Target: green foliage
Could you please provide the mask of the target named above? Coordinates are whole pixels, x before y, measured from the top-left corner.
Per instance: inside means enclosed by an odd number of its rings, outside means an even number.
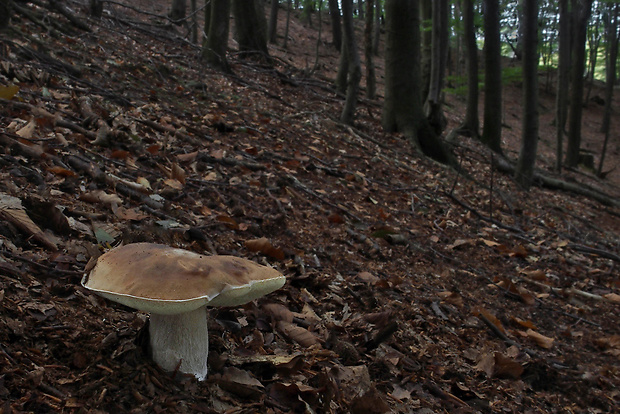
[[[522,68],[521,64],[516,66],[502,67],[502,83],[505,85],[521,82],[523,78]]]

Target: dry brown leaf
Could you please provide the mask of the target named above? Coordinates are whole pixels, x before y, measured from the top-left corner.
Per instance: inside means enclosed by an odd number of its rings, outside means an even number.
[[[53,166],[46,169],[49,171],[56,175],[57,175],[61,177],[74,177],[77,175],[72,171],[59,166]]]
[[[16,135],[20,136],[22,138],[31,138],[36,128],[36,123],[34,119],[31,119],[25,126],[16,131]]]
[[[79,197],[80,200],[85,201],[91,203],[100,203],[112,206],[113,205],[122,205],[122,199],[118,195],[114,194],[109,194],[102,190],[95,190],[90,192],[82,194]]]
[[[0,219],[8,221],[25,233],[32,236],[37,241],[49,249],[54,251],[57,250],[56,244],[42,231],[40,227],[33,222],[27,214],[20,199],[0,192]]]
[[[494,356],[494,362],[493,377],[500,378],[506,378],[517,379],[520,377],[524,370],[523,366],[519,363],[497,351]]]
[[[463,299],[461,295],[457,292],[443,291],[445,292],[439,292],[438,295],[441,298],[446,302],[456,306],[458,307],[462,307],[463,305]]]
[[[185,184],[186,182],[186,178],[185,170],[176,163],[172,163],[171,174],[171,178],[175,179],[181,183],[181,184]]]
[[[304,328],[285,321],[279,321],[276,326],[279,331],[286,337],[291,340],[305,347],[309,347],[311,346],[320,344],[319,339],[313,334]]]
[[[252,252],[259,252],[269,256],[278,260],[284,260],[285,256],[282,250],[273,246],[267,238],[263,237],[258,239],[248,240],[245,243],[246,248]]]
[[[529,328],[526,332],[527,336],[532,339],[536,342],[539,347],[546,349],[550,349],[553,345],[554,339],[543,335],[530,329]]]
[[[263,310],[268,314],[276,321],[283,321],[287,322],[292,323],[293,319],[293,313],[286,307],[280,304],[271,303],[263,305]]]
[[[602,295],[607,301],[615,303],[620,303],[620,295],[614,293],[610,293],[608,294]]]
[[[517,317],[512,317],[511,320],[521,327],[530,329],[534,330],[538,329],[537,328],[532,321],[529,320],[525,321]]]
[[[492,313],[483,308],[479,308],[474,314],[476,317],[478,313],[479,314],[483,316],[496,326],[502,333],[506,334],[506,331],[502,324],[500,320],[495,317]]]

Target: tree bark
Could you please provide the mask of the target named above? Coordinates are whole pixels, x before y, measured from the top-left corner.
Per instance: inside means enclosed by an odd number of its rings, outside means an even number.
[[[423,113],[422,100],[419,87],[421,78],[420,69],[420,25],[419,2],[415,0],[386,0],[385,5],[386,22],[385,65],[385,94],[382,121],[383,128],[388,132],[401,132],[409,139],[413,146],[428,156],[444,163],[451,163],[451,157],[441,141],[430,127]]]
[[[283,45],[283,48],[287,48],[289,30],[292,5],[292,0],[287,0],[287,14],[285,30]]]
[[[338,4],[338,0],[329,0],[328,2],[332,27],[333,38],[332,42],[335,48],[339,51],[341,51],[342,40],[342,36],[340,16],[340,10]]]
[[[232,9],[235,22],[235,32],[240,51],[242,56],[254,55],[258,55],[259,58],[270,62],[270,59],[267,44],[267,23],[265,18],[263,1],[232,0]]]
[[[0,0],[0,30],[6,29],[8,27],[11,15],[12,8],[11,5],[11,1],[13,0]]]
[[[502,113],[501,46],[500,40],[499,11],[499,0],[485,0],[484,5],[485,42],[484,45],[485,79],[484,89],[485,91],[484,110],[484,118],[483,133],[481,138],[483,142],[496,152],[501,153]]]
[[[607,40],[606,63],[606,78],[605,101],[605,106],[601,129],[605,136],[597,170],[597,175],[602,177],[603,171],[603,166],[610,134],[610,130],[612,107],[613,92],[616,81],[616,69],[618,53],[619,37],[618,29],[619,25],[619,15],[620,7],[617,3],[608,5],[608,13],[606,23],[606,36]]]
[[[522,62],[523,66],[523,104],[521,149],[515,172],[515,180],[525,189],[529,189],[533,178],[537,149],[539,126],[538,101],[538,11],[537,0],[522,0],[522,16],[521,21],[523,28],[522,34],[523,38]]]
[[[278,14],[279,0],[271,0],[270,12],[269,27],[268,31],[269,35],[269,42],[273,44],[277,44],[277,22]]]
[[[342,7],[344,35],[345,49],[348,61],[346,99],[340,119],[343,123],[351,125],[353,122],[359,91],[359,85],[361,77],[361,65],[354,34],[353,17],[352,11],[353,7],[352,0],[341,0]]]
[[[448,28],[449,7],[448,0],[435,0],[432,4],[432,30],[431,69],[428,95],[424,107],[424,111],[430,125],[438,135],[444,130],[447,123],[442,110],[441,94],[443,86],[448,56],[449,44],[448,45],[449,27]]]
[[[169,12],[168,16],[175,24],[180,25],[182,24],[182,20],[186,18],[187,0],[172,0],[171,8]]]
[[[205,19],[209,18],[207,37],[203,40],[202,53],[202,57],[212,68],[226,72],[230,71],[226,56],[228,41],[230,10],[230,0],[211,0],[210,10],[208,12],[209,7],[205,7]]]
[[[559,37],[558,41],[559,45],[558,72],[556,100],[556,111],[555,115],[556,131],[556,169],[559,173],[562,169],[563,149],[563,139],[567,116],[568,106],[569,75],[570,67],[570,25],[569,0],[559,0]]]
[[[420,0],[420,17],[421,21],[420,26],[422,31],[421,34],[421,40],[422,44],[421,49],[421,96],[423,100],[428,96],[430,83],[432,62],[432,26],[427,22],[432,21],[432,0]]]
[[[584,78],[583,74],[585,66],[585,46],[587,31],[587,23],[591,12],[592,0],[572,0],[573,25],[571,29],[573,34],[572,45],[572,60],[570,113],[569,122],[569,128],[566,157],[565,164],[570,167],[576,167],[579,162],[579,154],[581,142],[581,129],[583,106],[584,82]]]
[[[476,39],[474,16],[474,0],[464,0],[463,5],[464,30],[465,44],[467,56],[467,83],[468,87],[467,98],[467,106],[465,118],[458,132],[475,138],[479,138],[479,127],[478,100],[479,96],[478,89],[478,49]]]
[[[367,8],[366,11],[366,18],[364,36],[365,59],[366,71],[366,97],[369,99],[375,99],[376,93],[376,86],[375,69],[373,55],[373,41],[372,37],[373,33],[374,13],[374,0],[367,0],[366,3]]]

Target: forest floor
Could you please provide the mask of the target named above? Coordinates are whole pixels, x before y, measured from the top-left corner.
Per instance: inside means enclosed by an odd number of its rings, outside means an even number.
[[[492,154],[475,140],[459,137],[452,147],[464,174],[419,156],[401,135],[381,132],[381,99],[360,101],[353,127],[338,122],[343,100],[331,89],[338,58],[324,19],[318,71],[311,75],[318,32],[292,15],[287,49],[271,45],[274,67],[238,58],[233,40],[230,60],[234,75],[223,75],[200,65],[199,48],[184,40],[185,30],[165,23],[165,3],[142,1],[129,8],[107,1],[102,19],[89,20],[82,9],[75,12],[93,31],[78,30],[61,15],[32,4],[17,3],[28,9],[12,19],[12,29],[0,35],[0,217],[0,413],[36,412],[373,413],[620,413],[620,209],[571,193],[537,187],[521,192],[510,176],[489,169]],[[101,253],[101,246],[140,241],[158,242],[199,252],[237,255],[276,267],[288,277],[285,287],[244,307],[210,309],[209,375],[205,382],[161,371],[148,357],[143,340],[147,315],[102,299],[80,286],[81,277]],[[601,180],[585,168],[563,172],[562,177],[618,199],[620,195],[620,133],[616,116],[605,171],[614,170]],[[509,158],[515,159],[520,142],[520,90],[517,80],[504,87],[504,147]],[[553,96],[541,87],[541,126],[538,167],[551,174],[554,157]],[[598,157],[603,137],[598,131],[603,107],[589,101],[584,110],[583,147]],[[448,131],[461,122],[466,106],[460,97],[446,95]],[[381,94],[382,50],[377,65]],[[279,31],[283,32],[285,15],[281,9]]]

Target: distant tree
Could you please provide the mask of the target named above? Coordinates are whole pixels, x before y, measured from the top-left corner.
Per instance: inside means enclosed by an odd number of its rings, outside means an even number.
[[[346,53],[347,57],[347,78],[346,99],[340,119],[344,123],[352,125],[359,92],[359,85],[361,77],[361,65],[356,43],[353,23],[352,4],[352,0],[341,0],[342,7],[344,35],[344,47],[341,53]]]
[[[572,42],[571,79],[571,90],[569,128],[565,164],[570,167],[576,167],[580,159],[581,129],[583,106],[585,54],[585,48],[587,28],[593,0],[572,0],[572,25],[571,29],[573,34]]]
[[[342,35],[340,15],[340,11],[339,7],[338,0],[329,0],[328,2],[331,21],[332,23],[332,34],[333,38],[332,42],[335,47],[338,51],[341,51],[342,39]]]
[[[13,0],[0,0],[0,30],[7,28],[10,20],[12,8],[11,5],[11,1]]]
[[[376,88],[375,69],[373,55],[373,39],[372,39],[374,19],[374,0],[366,0],[366,18],[364,36],[365,63],[366,69],[366,96],[370,99],[374,99],[376,94]]]
[[[605,97],[605,107],[601,130],[605,135],[602,152],[599,161],[597,172],[599,176],[604,172],[602,170],[610,134],[613,92],[616,81],[616,71],[620,33],[618,31],[620,25],[619,20],[620,4],[616,3],[614,4],[609,4],[605,17],[605,33],[607,46],[606,51],[606,74]]]
[[[268,30],[269,43],[277,44],[277,22],[278,16],[279,0],[271,0],[270,13],[269,25]]]
[[[500,25],[499,0],[484,0],[484,24],[485,28],[484,47],[484,55],[485,77],[484,89],[485,93],[484,108],[484,122],[481,140],[493,150],[501,154],[502,112],[501,48],[500,35]]]
[[[421,52],[420,56],[421,62],[421,95],[424,102],[429,92],[432,62],[432,8],[433,0],[420,0],[420,16],[421,46]]]
[[[467,66],[467,106],[465,118],[459,129],[459,133],[476,138],[479,136],[478,101],[479,94],[478,87],[478,48],[476,40],[476,33],[474,19],[474,0],[463,0],[463,7],[464,32]]]
[[[381,4],[383,3],[379,0],[375,1],[374,25],[373,44],[373,53],[376,57],[379,52],[379,48],[381,28],[381,21],[382,9]]]
[[[179,25],[182,24],[182,20],[186,18],[187,0],[172,0],[171,8],[168,14],[168,16],[174,23]]]
[[[228,42],[230,10],[230,0],[210,0],[210,5],[205,6],[205,22],[209,21],[207,36],[203,39],[202,52],[202,58],[213,68],[226,72],[230,71],[226,56]]]
[[[441,95],[443,87],[449,48],[449,30],[448,23],[450,10],[448,0],[434,0],[432,3],[432,27],[431,34],[432,38],[431,59],[431,68],[428,92],[424,106],[424,112],[430,124],[434,129],[438,135],[445,129],[447,122],[442,110],[442,99]]]
[[[562,169],[563,147],[563,141],[568,109],[569,74],[570,70],[571,51],[570,44],[570,23],[569,0],[559,0],[559,33],[558,40],[559,44],[558,49],[558,76],[557,81],[556,104],[555,120],[556,132],[556,169],[559,173]]]
[[[539,127],[538,102],[538,6],[538,0],[522,0],[522,19],[521,17],[523,47],[522,51],[523,81],[522,133],[520,154],[515,171],[515,179],[524,189],[528,189],[532,182],[536,158]]]
[[[382,125],[386,132],[402,132],[409,140],[413,146],[428,156],[445,163],[451,162],[451,157],[445,148],[442,142],[429,125],[423,113],[421,92],[419,87],[421,78],[420,67],[420,25],[419,2],[415,0],[386,0],[384,7],[386,20],[385,59],[385,94],[382,118]]]
[[[243,0],[232,0],[232,9],[235,22],[235,28],[236,38],[239,45],[239,50],[243,55],[252,54],[259,54],[262,59],[270,60],[267,44],[267,24],[264,12],[264,4],[262,0],[251,1]]]
[[[585,103],[589,102],[592,89],[594,83],[595,75],[599,52],[599,48],[603,34],[600,29],[602,21],[602,11],[597,7],[595,18],[591,19],[588,25],[586,38],[588,55],[587,59],[588,63],[587,73],[586,77],[587,81],[587,90],[585,99]],[[601,3],[597,2],[598,6],[602,7]]]
[[[292,0],[287,0],[287,13],[285,29],[283,45],[282,45],[285,49],[287,48],[288,40],[289,29],[290,23],[290,19],[292,7]]]

